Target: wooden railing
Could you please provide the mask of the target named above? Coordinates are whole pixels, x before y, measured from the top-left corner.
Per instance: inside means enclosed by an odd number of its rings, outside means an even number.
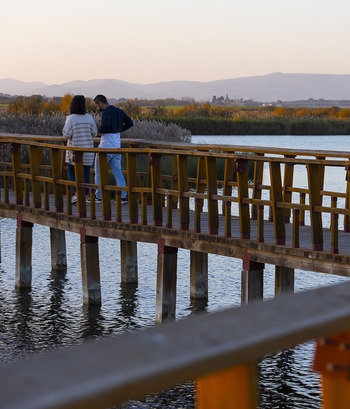
[[[10,137],[4,134],[0,141],[0,149],[10,145],[12,160],[0,162],[0,176],[3,192],[0,203],[10,203],[9,194],[11,184],[15,191],[15,204],[33,208],[42,208],[59,213],[73,214],[70,202],[72,187],[76,187],[78,199],[78,217],[96,219],[95,188],[101,188],[93,183],[83,183],[83,152],[91,151],[98,155],[101,169],[102,205],[102,219],[108,222],[112,217],[111,193],[116,199],[115,221],[133,224],[163,226],[183,231],[188,230],[213,236],[232,237],[232,216],[239,216],[239,239],[252,239],[264,243],[265,208],[269,208],[269,219],[274,223],[274,244],[286,245],[286,224],[292,223],[290,246],[296,249],[300,247],[300,226],[305,225],[305,213],[310,214],[311,242],[306,245],[314,251],[326,251],[335,255],[339,253],[339,215],[344,216],[344,231],[350,231],[350,152],[331,152],[238,146],[158,143],[139,140],[125,140],[126,147],[118,150],[71,148],[62,145],[39,142],[40,137]],[[122,153],[126,159],[126,174],[127,188],[119,187],[109,182],[107,153]],[[324,176],[326,167],[340,167],[344,175],[343,191],[324,191]],[[76,182],[69,181],[64,167],[64,155],[66,150],[74,150],[76,169]],[[294,186],[293,174],[295,165],[306,165],[308,187]],[[323,222],[325,214],[331,217],[331,243],[324,247]],[[122,220],[121,193],[124,189],[128,194],[129,220]],[[270,183],[263,184],[264,163],[269,166]],[[87,210],[85,199],[85,187],[91,191],[91,204]],[[23,150],[29,151],[29,160],[25,164],[20,156]],[[218,161],[223,168],[223,177],[217,177]],[[48,152],[48,165],[42,164],[44,150]],[[330,207],[323,204],[323,197],[329,197],[332,201]],[[54,209],[50,208],[49,196],[52,191],[54,198]],[[252,233],[251,220],[257,220],[256,233]],[[189,176],[188,163],[194,164],[194,174]],[[165,161],[168,165],[167,174],[161,171]],[[152,221],[146,211],[152,206]],[[64,143],[64,139],[56,138],[55,143]],[[203,205],[207,215],[203,224]],[[338,199],[343,199],[344,205],[337,205]],[[237,207],[237,215],[232,211],[234,203]],[[282,180],[281,167],[285,167]],[[140,162],[144,168],[140,171]],[[162,213],[166,205],[166,214]],[[176,215],[173,210],[178,207]]]
[[[105,408],[119,404],[127,400],[139,398],[146,394],[156,392],[186,381],[196,379],[198,409],[226,408],[233,409],[255,409],[257,401],[256,388],[257,378],[254,374],[254,362],[269,354],[315,338],[322,338],[317,349],[315,367],[322,373],[324,408],[347,409],[350,396],[349,369],[350,282],[294,294],[284,295],[274,300],[263,302],[255,302],[242,308],[233,308],[209,314],[200,314],[178,322],[126,334],[88,342],[80,346],[53,351],[23,360],[0,365],[1,409],[62,409]],[[336,337],[329,337],[341,333]]]

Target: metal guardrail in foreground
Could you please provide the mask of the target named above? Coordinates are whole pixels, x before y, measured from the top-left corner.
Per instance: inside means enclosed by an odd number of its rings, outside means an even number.
[[[104,408],[168,388],[174,385],[228,368],[258,360],[264,356],[309,340],[341,332],[350,329],[350,281],[332,286],[283,296],[270,301],[252,303],[246,306],[208,314],[204,313],[181,321],[108,338],[87,342],[83,345],[49,352],[30,358],[0,365],[0,408],[5,409],[61,409]]]

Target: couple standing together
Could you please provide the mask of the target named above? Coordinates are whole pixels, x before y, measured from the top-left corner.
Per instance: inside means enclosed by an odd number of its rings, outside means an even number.
[[[121,145],[120,140],[120,133],[127,130],[133,126],[133,121],[124,111],[109,104],[104,95],[98,95],[93,99],[96,106],[101,112],[101,123],[98,129],[92,116],[86,113],[86,104],[85,97],[81,95],[77,95],[73,97],[70,109],[70,114],[67,118],[63,130],[63,136],[68,139],[67,146],[72,147],[81,147],[94,148],[92,137],[102,136],[98,148],[119,149]],[[100,185],[100,174],[97,154],[95,158],[93,153],[85,152],[83,156],[84,174],[84,179],[85,183],[90,183],[90,168],[94,161],[95,173],[95,184]],[[121,154],[107,154],[107,160],[111,167],[113,175],[118,186],[126,186],[125,180],[121,168]],[[75,181],[75,173],[73,155],[73,151],[67,151],[66,158],[68,165],[68,173],[70,181]],[[97,204],[101,202],[101,191],[97,189],[95,195]],[[127,203],[126,191],[121,192],[122,203]],[[72,204],[77,203],[77,198],[75,193],[72,198]],[[85,193],[88,194],[88,188]]]

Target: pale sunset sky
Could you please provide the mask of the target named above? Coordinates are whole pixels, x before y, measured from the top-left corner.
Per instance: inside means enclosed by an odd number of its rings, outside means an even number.
[[[191,0],[28,0],[0,0],[0,23],[1,31],[0,78],[13,78],[25,81],[40,81],[50,84],[101,78],[113,78],[129,82],[148,83],[177,80],[206,81],[267,74],[278,71],[286,73],[317,73],[350,74],[350,54],[349,50],[350,28],[350,0],[344,0]]]

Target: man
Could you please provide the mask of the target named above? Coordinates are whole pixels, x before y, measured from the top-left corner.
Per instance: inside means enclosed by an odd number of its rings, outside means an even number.
[[[102,137],[98,148],[108,148],[119,149],[121,145],[120,140],[120,133],[127,130],[133,126],[133,121],[124,111],[109,104],[105,96],[103,95],[98,95],[93,99],[96,106],[101,112],[101,124],[98,130],[98,135]],[[121,154],[107,154],[107,160],[109,163],[118,186],[127,186],[121,168]],[[96,155],[95,162],[95,184],[100,185],[100,178],[98,162],[98,158]],[[96,203],[101,203],[101,192],[97,188],[96,193]],[[124,191],[121,193],[122,203],[127,203],[127,195]]]

